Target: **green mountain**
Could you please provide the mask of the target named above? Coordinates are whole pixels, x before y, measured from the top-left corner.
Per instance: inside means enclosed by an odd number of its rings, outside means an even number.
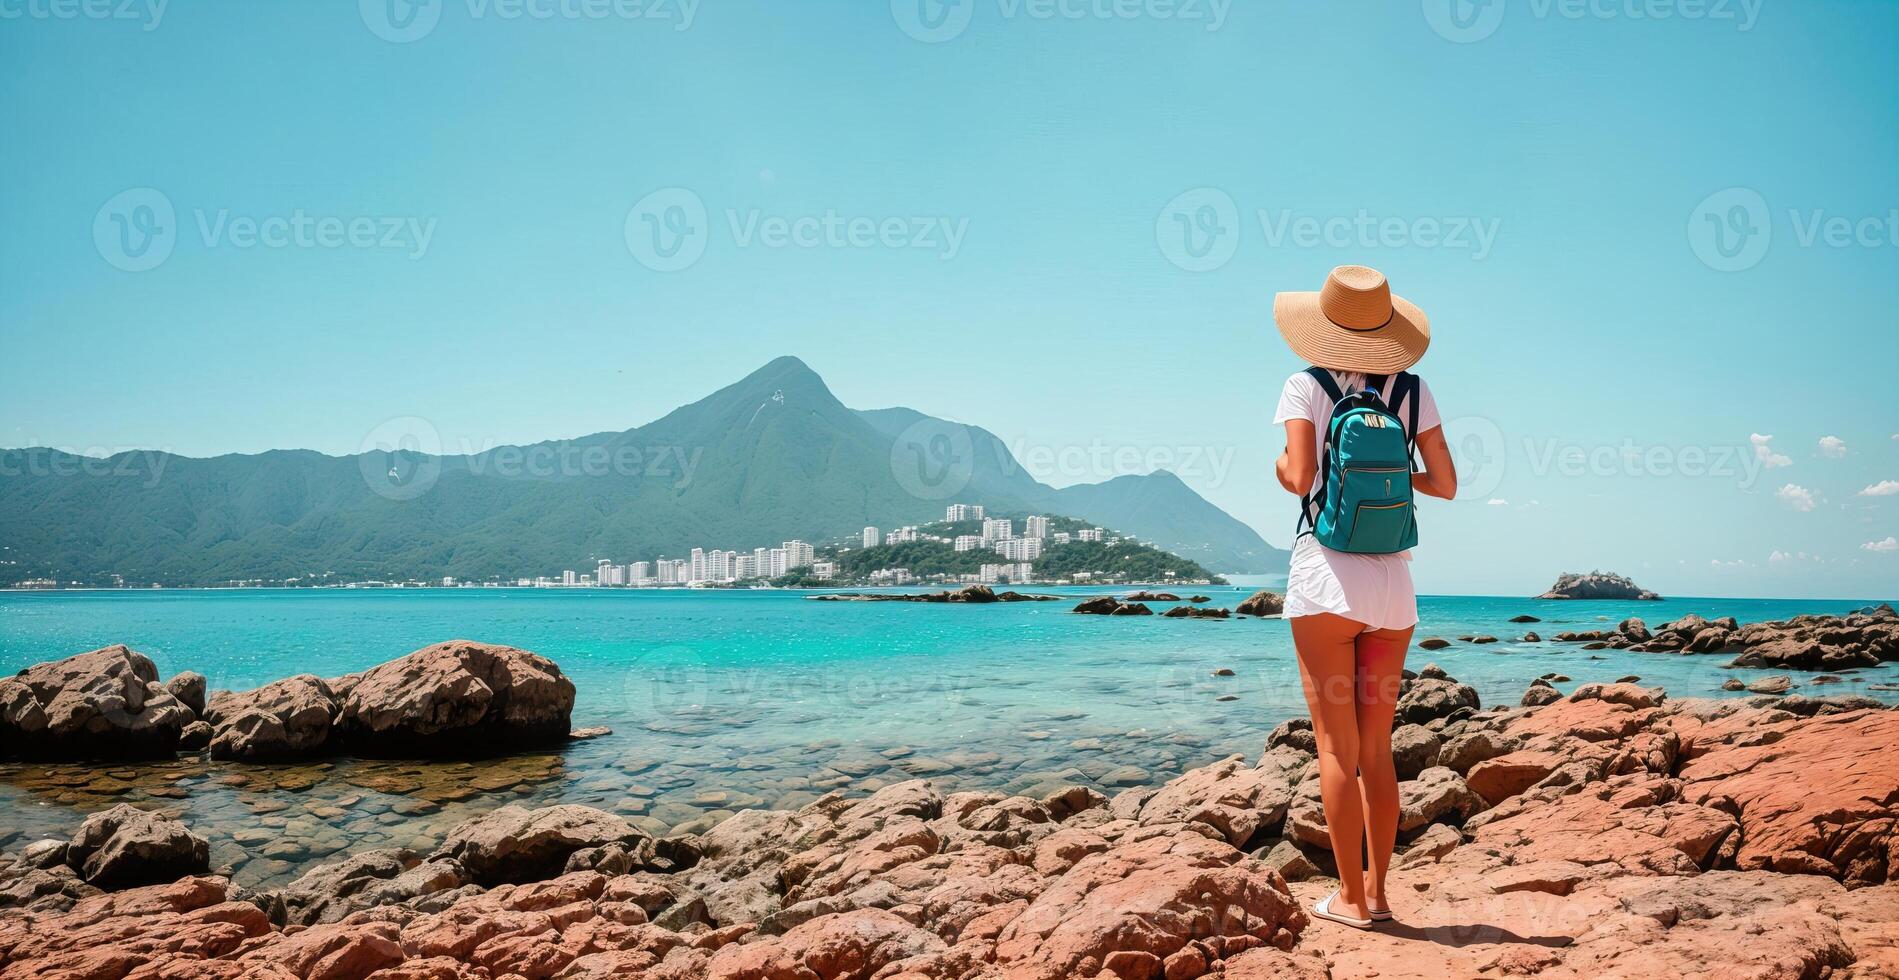
[[[840,404],[817,375],[796,358],[782,356],[737,383],[640,428],[467,455],[437,455],[396,447],[341,458],[295,450],[199,459],[159,453],[129,453],[102,460],[39,449],[0,450],[0,585],[43,577],[97,583],[119,574],[129,583],[208,584],[240,579],[507,578],[589,567],[594,557],[626,560],[681,556],[693,546],[748,549],[792,538],[824,540],[870,525],[885,527],[939,520],[946,502],[980,503],[1004,512],[1045,511],[1076,516],[1141,537],[1217,571],[1244,573],[1283,570],[1287,557],[1168,474],[1120,478],[1097,485],[1052,489],[1032,479],[993,434],[899,409],[858,412]]]

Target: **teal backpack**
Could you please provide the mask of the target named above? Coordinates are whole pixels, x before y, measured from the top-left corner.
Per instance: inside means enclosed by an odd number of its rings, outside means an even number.
[[[1318,543],[1336,551],[1363,554],[1393,554],[1415,547],[1418,541],[1411,476],[1415,468],[1415,438],[1418,419],[1418,378],[1401,372],[1392,380],[1389,406],[1379,392],[1385,387],[1386,375],[1368,376],[1365,388],[1344,394],[1329,371],[1314,366],[1307,371],[1335,403],[1323,440],[1324,453],[1318,469],[1318,483],[1304,499],[1298,533],[1304,533],[1309,522]],[[1408,407],[1409,426],[1400,421],[1396,409]]]

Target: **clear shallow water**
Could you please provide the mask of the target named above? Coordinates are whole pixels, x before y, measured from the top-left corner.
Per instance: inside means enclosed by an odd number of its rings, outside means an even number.
[[[121,641],[153,658],[165,678],[186,668],[207,674],[213,688],[243,689],[296,673],[341,675],[456,636],[526,648],[555,659],[578,686],[575,725],[610,725],[614,735],[543,754],[472,766],[333,761],[293,768],[190,763],[128,767],[0,766],[0,838],[69,831],[79,811],[144,799],[178,810],[214,840],[214,857],[253,882],[275,881],[340,848],[428,845],[448,823],[506,802],[584,802],[618,811],[657,830],[703,823],[745,806],[797,806],[832,788],[856,791],[923,774],[957,786],[1026,792],[1072,780],[1105,789],[1157,781],[1233,752],[1255,754],[1274,724],[1304,712],[1286,623],[1276,620],[1203,621],[1072,615],[1070,602],[985,605],[811,602],[794,592],[526,590],[253,590],[12,594],[0,596],[0,672]],[[1653,625],[1693,612],[1748,621],[1850,611],[1873,600],[1693,600],[1570,603],[1483,597],[1423,597],[1418,637],[1494,634],[1506,642],[1412,652],[1411,667],[1435,661],[1493,703],[1515,703],[1532,677],[1559,671],[1579,683],[1635,674],[1677,696],[1723,696],[1721,681],[1765,673],[1722,669],[1726,657],[1582,651],[1576,644],[1510,642],[1525,630],[1593,629],[1637,614]],[[1865,690],[1891,669],[1883,666],[1823,690],[1899,700],[1898,694]],[[1231,608],[1252,588],[1197,589]],[[1522,612],[1544,619],[1524,627],[1506,621]],[[1072,597],[1103,590],[1051,590]]]

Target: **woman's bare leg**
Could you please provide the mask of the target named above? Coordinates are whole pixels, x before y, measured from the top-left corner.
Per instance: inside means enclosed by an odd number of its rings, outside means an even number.
[[[1390,909],[1385,887],[1401,810],[1391,744],[1391,731],[1405,657],[1413,631],[1408,629],[1368,631],[1356,637],[1357,690],[1356,719],[1359,736],[1358,774],[1366,827],[1368,860],[1366,898],[1373,907]]]
[[[1357,639],[1365,625],[1330,613],[1296,617],[1290,621],[1317,745],[1322,800],[1330,842],[1340,878],[1340,891],[1331,908],[1342,915],[1367,919],[1365,877],[1360,863],[1364,838],[1364,809],[1356,774],[1361,755],[1356,693]]]

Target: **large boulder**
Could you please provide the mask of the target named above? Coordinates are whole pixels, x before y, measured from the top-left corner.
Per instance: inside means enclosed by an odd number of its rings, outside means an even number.
[[[545,880],[563,874],[574,853],[616,845],[644,859],[652,857],[652,839],[616,815],[581,805],[559,805],[533,809],[509,805],[463,822],[451,831],[431,860],[451,859],[459,863],[473,881],[485,885]]]
[[[208,870],[208,840],[189,831],[182,822],[126,804],[88,816],[66,847],[65,859],[91,886],[114,889],[169,882]]]
[[[335,720],[335,738],[359,755],[474,754],[566,740],[576,689],[552,660],[523,650],[456,639],[428,647],[354,676]]]
[[[193,671],[181,671],[165,683],[166,690],[197,715],[203,715],[206,708],[206,698],[207,680],[203,674]]]
[[[1239,614],[1264,617],[1283,615],[1284,601],[1282,596],[1269,590],[1261,590],[1240,603],[1237,608]]]
[[[304,674],[277,681],[247,692],[217,691],[204,713],[214,729],[210,746],[212,758],[254,761],[292,758],[319,753],[328,748],[339,703],[330,684],[314,675]]]
[[[1293,748],[1270,749],[1258,766],[1247,766],[1236,756],[1193,770],[1171,780],[1145,801],[1139,811],[1139,821],[1148,824],[1184,822],[1205,824],[1217,830],[1221,838],[1240,850],[1256,846],[1261,835],[1276,831],[1284,821],[1298,785],[1310,763],[1312,756]]]
[[[1418,678],[1404,681],[1396,708],[1396,719],[1399,723],[1422,725],[1437,719],[1447,719],[1460,712],[1467,714],[1475,711],[1482,706],[1478,694],[1473,687],[1442,675],[1441,671],[1435,672],[1440,676],[1432,676],[1432,669],[1428,667]]]
[[[1260,864],[1234,863],[1235,853],[1227,845],[1193,835],[1148,838],[1083,858],[1010,921],[997,936],[993,954],[1003,976],[1025,980],[1065,980],[1072,977],[1104,975],[1160,977],[1166,973],[1163,964],[1199,957],[1200,970],[1177,969],[1180,976],[1195,976],[1205,971],[1207,947],[1232,955],[1257,946],[1290,947],[1308,921],[1281,878]]]
[[[0,682],[0,753],[16,753],[38,757],[118,759],[159,757],[173,753],[183,728],[197,718],[194,711],[160,684],[153,661],[123,645],[113,645],[59,660],[36,664]]]

